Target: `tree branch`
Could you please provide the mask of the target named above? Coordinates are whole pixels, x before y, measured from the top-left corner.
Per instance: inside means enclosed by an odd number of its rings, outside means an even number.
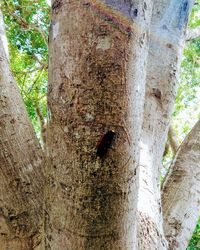
[[[186,40],[185,38],[186,42],[196,39],[200,37],[200,25],[199,27],[195,27],[197,28],[187,30],[186,35]]]
[[[163,157],[164,157],[168,154],[170,145],[169,146],[169,141],[167,141],[165,145],[164,154],[163,152]]]
[[[200,189],[200,170],[199,166],[200,158],[200,121],[198,121],[194,127],[179,148],[171,167],[169,172],[163,185],[162,194],[162,203],[163,209],[164,227],[165,235],[168,241],[169,245],[169,249],[177,250],[186,249],[188,242],[191,237],[197,221],[199,214],[199,205],[200,199],[199,195]]]
[[[1,10],[0,11],[0,39],[2,40],[2,44],[3,44],[6,55],[8,60],[9,60],[9,56],[8,43],[7,38],[5,33],[5,29],[3,20],[3,16]]]
[[[176,136],[176,135],[172,127],[173,126],[170,126],[168,134],[168,138],[171,149],[172,149],[173,155],[175,155],[177,151],[179,146],[178,139]]]
[[[40,125],[41,131],[41,138],[44,146],[46,142],[46,123],[42,113],[38,104],[36,104],[36,114],[37,114]]]
[[[5,0],[5,2],[8,12],[20,26],[24,29],[33,29],[39,33],[40,33],[47,47],[48,47],[48,42],[46,36],[44,32],[37,24],[33,23],[29,23],[22,17],[16,14],[12,11],[10,11],[9,5],[8,5]]]
[[[0,193],[1,207],[0,211],[1,221],[1,228],[0,241],[1,249],[11,249],[22,250],[31,249],[35,244],[34,240],[40,235],[43,224],[43,192],[44,176],[43,172],[44,158],[43,153],[39,145],[34,132],[18,89],[10,70],[9,65],[1,39],[0,40],[0,70],[1,74],[0,81],[0,108],[1,112],[0,119],[0,171]]]

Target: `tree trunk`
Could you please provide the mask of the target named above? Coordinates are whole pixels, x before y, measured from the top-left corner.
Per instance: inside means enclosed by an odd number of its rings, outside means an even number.
[[[48,166],[46,170],[47,180],[44,197],[43,193],[44,181],[43,167],[44,155],[37,141],[17,88],[10,72],[7,57],[0,39],[0,164],[0,202],[0,245],[2,250],[39,250],[86,249],[131,250],[156,249],[163,250],[168,248],[164,235],[160,196],[160,167],[175,97],[176,85],[184,40],[184,33],[189,12],[194,1],[178,0],[153,1],[111,0],[88,0],[80,1],[54,0],[52,6],[52,19],[49,43],[49,60],[48,119],[45,150],[47,150]],[[179,199],[181,194],[177,191],[177,203],[172,200],[172,194],[177,187],[174,178],[183,184],[183,179],[170,174],[164,186],[163,200],[165,232],[170,248],[173,242],[183,241],[176,249],[183,249],[194,224],[195,219],[187,212],[189,208],[184,200]],[[196,127],[180,149],[171,172],[183,158],[184,175],[190,176],[193,170],[186,172],[185,167],[190,162],[196,169],[197,163],[194,157],[197,152],[198,143],[191,147],[198,129]],[[171,224],[171,216],[182,223],[188,231],[176,227],[178,223]],[[192,190],[192,206],[197,207],[197,190]],[[0,34],[5,37],[3,23],[0,18]],[[179,217],[176,208],[183,206]],[[43,204],[45,200],[45,216],[43,216]],[[107,137],[114,134],[114,141]],[[198,176],[192,180],[198,184]],[[189,178],[186,183],[192,187]],[[174,237],[174,227],[177,233]],[[183,221],[186,213],[188,217]],[[172,204],[169,210],[168,203]],[[8,46],[4,45],[6,51]],[[45,241],[43,245],[44,233]]]
[[[49,216],[47,223],[49,229],[46,244],[47,249],[136,249],[136,217],[138,177],[136,168],[138,164],[140,131],[142,124],[142,116],[144,100],[145,76],[145,64],[147,52],[147,30],[151,12],[151,2],[137,1],[132,5],[130,0],[120,6],[120,1],[104,1],[76,1],[70,2],[66,1],[54,2],[50,38],[49,89],[48,94],[49,120],[47,135],[47,147],[53,163],[49,173],[49,191],[47,205]],[[102,134],[112,130],[116,133],[115,141],[107,154],[102,157],[97,156],[96,146]]]
[[[145,101],[143,129],[141,139],[140,164],[139,169],[140,173],[139,184],[139,199],[138,203],[139,223],[139,244],[138,249],[166,249],[166,244],[164,239],[160,197],[160,171],[162,158],[166,142],[169,125],[175,99],[177,78],[178,78],[178,71],[180,64],[184,41],[183,34],[185,30],[189,13],[194,1],[187,1],[183,0],[161,1],[154,1],[154,5],[151,24],[150,37],[150,47],[148,55],[147,76]]]
[[[32,126],[27,116],[26,110],[9,68],[8,55],[5,54],[6,43],[0,38],[0,108],[1,112],[0,117],[0,200],[0,248],[3,250],[21,250],[34,249],[41,244],[41,232],[43,224],[42,212],[43,194],[43,174],[42,170],[43,164],[43,155],[35,136]],[[0,32],[5,36],[3,24],[1,21]]]
[[[199,168],[200,156],[199,152],[200,150],[200,122],[199,120],[192,130],[181,145],[177,153],[168,175],[164,183],[162,193],[162,203],[163,209],[164,225],[165,235],[169,243],[169,250],[179,250],[186,249],[188,242],[191,237],[197,221],[199,215],[200,191],[200,172]]]

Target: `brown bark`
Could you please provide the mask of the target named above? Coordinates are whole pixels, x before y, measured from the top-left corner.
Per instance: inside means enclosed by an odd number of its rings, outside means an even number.
[[[154,13],[152,23],[150,47],[148,62],[146,94],[144,120],[142,120],[144,103],[146,60],[148,49],[147,32],[151,14],[151,1],[114,1],[110,0],[100,1],[80,1],[54,0],[52,7],[52,19],[50,39],[49,81],[48,98],[49,119],[47,133],[47,153],[50,157],[47,172],[47,183],[45,195],[45,246],[42,245],[43,207],[43,190],[42,155],[14,82],[8,68],[8,64],[3,51],[0,63],[0,109],[4,111],[0,118],[0,134],[1,144],[0,167],[3,171],[0,175],[1,202],[0,217],[0,241],[3,250],[51,249],[55,250],[70,249],[109,249],[137,250],[150,249],[166,249],[167,247],[163,236],[159,186],[161,157],[162,157],[175,95],[175,86],[182,47],[182,36],[190,6],[182,18],[177,20],[177,13],[182,13],[185,1],[159,1],[154,1]],[[116,138],[104,157],[97,157],[97,143],[102,135],[111,130],[115,132]],[[177,11],[171,15],[175,6]],[[142,121],[143,130],[141,135]],[[141,138],[141,149],[139,144]]]
[[[47,148],[53,164],[48,178],[49,182],[47,206],[49,217],[47,223],[48,231],[46,245],[47,249],[135,249],[135,238],[137,191],[137,170],[140,132],[142,123],[142,116],[145,76],[145,67],[147,32],[146,28],[149,20],[151,3],[136,0],[133,11],[133,17],[129,16],[130,1],[123,3],[124,9],[115,10],[122,5],[107,1],[76,1],[70,2],[66,1],[54,1],[50,39],[50,58],[48,104],[50,116],[47,132]],[[105,157],[99,158],[96,154],[96,146],[100,136],[110,130],[114,130],[116,134],[115,141]]]
[[[1,38],[0,40],[0,108],[1,112],[0,117],[0,199],[0,249],[5,250],[20,250],[35,249],[37,245],[41,243],[40,237],[42,224],[43,183],[44,179],[42,170],[43,164],[43,155],[35,136],[32,126],[27,116],[26,110],[9,68],[9,64],[7,60]]]

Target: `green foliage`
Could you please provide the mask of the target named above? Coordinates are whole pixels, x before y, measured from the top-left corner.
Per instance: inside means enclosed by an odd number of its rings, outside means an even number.
[[[187,249],[188,250],[200,250],[200,219],[199,219],[193,235],[191,239],[190,243]]]
[[[173,126],[175,129],[180,142],[181,142],[191,129],[200,117],[200,81],[200,38],[194,40],[187,43],[184,52],[181,68],[181,77],[179,87],[178,87],[174,113],[173,114]],[[200,219],[199,219],[188,247],[187,246],[187,250],[200,250]],[[200,25],[200,0],[198,0],[195,5],[192,11],[189,24],[189,28],[194,28]]]
[[[44,120],[47,118],[46,103],[46,99],[48,76],[48,47],[47,49],[48,43],[49,15],[50,9],[45,0],[4,0],[1,7],[4,15],[4,21],[6,26],[6,30],[9,43],[10,61],[10,65],[14,76],[18,84],[23,98],[37,135],[40,137],[40,123],[36,111],[36,107],[39,107],[41,113]]]
[[[189,25],[190,28],[194,28],[200,26],[200,17],[199,19],[200,15],[199,13],[200,9],[200,0],[196,0],[195,4],[193,8],[190,16]]]
[[[199,80],[200,72],[200,37],[187,43],[184,51],[183,58],[181,66],[181,75],[180,82],[178,87],[175,106],[175,110],[173,114],[173,126],[175,129],[180,142],[183,140],[186,135],[194,125],[199,118],[200,120],[200,107],[199,103],[200,89],[200,84]],[[189,24],[190,29],[200,26],[200,0],[198,0],[194,6],[190,17]]]
[[[30,117],[38,137],[40,137],[41,127],[36,110],[38,107],[45,122],[47,116],[46,105],[46,97],[48,78],[48,66],[47,62],[48,58],[48,44],[49,14],[49,7],[45,0],[2,0],[1,8],[3,12],[6,26],[7,35],[9,42],[11,68],[19,87]],[[188,42],[184,52],[181,68],[181,77],[177,92],[177,96],[175,106],[175,110],[172,119],[173,125],[178,137],[180,143],[193,126],[196,121],[200,118],[200,106],[199,104],[200,90],[199,78],[200,74],[200,39],[195,40]],[[189,28],[194,28],[200,25],[200,0],[198,0],[195,5],[192,11],[189,23]],[[200,220],[199,220],[187,250],[200,250]],[[164,160],[165,169],[163,175],[167,171],[169,164],[173,156],[172,152],[169,150]]]
[[[181,77],[177,92],[175,107],[175,110],[173,114],[173,125],[179,138],[181,142],[196,122],[200,117],[200,107],[199,103],[200,89],[199,79],[200,71],[199,63],[200,65],[200,39],[198,39],[188,43],[184,51],[183,59],[181,67]]]

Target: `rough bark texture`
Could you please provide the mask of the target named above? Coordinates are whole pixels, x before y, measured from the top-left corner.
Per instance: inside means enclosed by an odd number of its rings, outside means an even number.
[[[186,248],[191,237],[197,221],[199,215],[200,193],[200,168],[199,170],[200,162],[200,120],[197,123],[181,145],[179,149],[172,165],[169,173],[164,183],[162,193],[162,202],[164,222],[164,227],[165,235],[169,243],[169,250],[182,250]]]
[[[154,1],[154,5],[152,17],[152,24],[150,34],[150,47],[148,56],[147,77],[144,115],[143,132],[141,139],[140,166],[139,168],[140,174],[138,212],[140,216],[139,227],[139,249],[166,249],[165,241],[163,236],[161,207],[160,196],[160,172],[161,162],[167,137],[168,128],[175,98],[176,86],[178,74],[183,46],[183,35],[187,22],[188,17],[193,1],[176,0],[170,1]]]
[[[151,15],[151,1],[114,0],[86,0],[82,1],[56,0],[52,4],[52,20],[50,34],[48,109],[49,117],[47,129],[47,151],[49,158],[49,165],[47,169],[47,183],[45,195],[45,242],[42,246],[43,233],[41,229],[43,222],[42,208],[43,196],[42,152],[38,145],[23,104],[10,72],[7,57],[0,39],[0,201],[0,249],[5,250],[65,250],[92,250],[96,249],[111,250],[157,250],[168,249],[164,236],[160,199],[160,167],[174,101],[178,70],[182,54],[184,32],[189,12],[194,1],[178,0],[154,0],[153,16],[150,34],[150,48],[148,52],[148,31]],[[190,203],[196,210],[198,201],[197,195],[199,191],[193,183],[198,184],[197,159],[200,135],[193,136],[199,129],[199,125],[196,126],[179,150],[172,169],[175,174],[167,178],[164,188],[167,193],[162,197],[166,224],[165,230],[170,249],[183,249],[196,219],[189,212],[189,207],[181,193],[194,197]],[[102,135],[111,130],[115,132],[115,140],[104,157],[97,157],[97,143]],[[0,35],[5,37],[4,30],[0,18]],[[178,190],[176,200],[172,196],[174,190]],[[193,188],[189,191],[184,190],[185,184]],[[185,170],[186,164],[192,166],[189,171]],[[193,173],[193,182],[188,178]],[[183,190],[180,194],[177,183]],[[182,212],[179,217],[177,206]],[[148,63],[146,71],[147,52],[148,54]],[[176,165],[180,171],[176,174]],[[168,207],[168,202],[174,203]]]
[[[42,224],[42,204],[43,200],[42,191],[43,184],[42,163],[42,153],[37,141],[31,124],[27,116],[25,108],[9,68],[9,63],[4,50],[5,43],[0,39],[0,120],[0,250],[30,250],[35,249],[41,243],[40,232]],[[0,30],[4,33],[4,28],[1,26]]]
[[[53,166],[49,174],[49,187],[47,193],[48,198],[47,202],[48,216],[46,223],[49,228],[46,241],[46,249],[134,249],[136,238],[135,228],[136,223],[137,185],[137,170],[139,150],[139,142],[142,119],[145,79],[145,63],[147,51],[147,32],[146,27],[150,18],[151,4],[147,1],[120,1],[64,1],[54,1],[50,40],[50,67],[48,99],[49,115],[49,122],[47,136],[47,147]],[[110,130],[114,130],[116,134],[115,141],[106,156],[102,158],[96,156],[96,145],[102,134]]]

